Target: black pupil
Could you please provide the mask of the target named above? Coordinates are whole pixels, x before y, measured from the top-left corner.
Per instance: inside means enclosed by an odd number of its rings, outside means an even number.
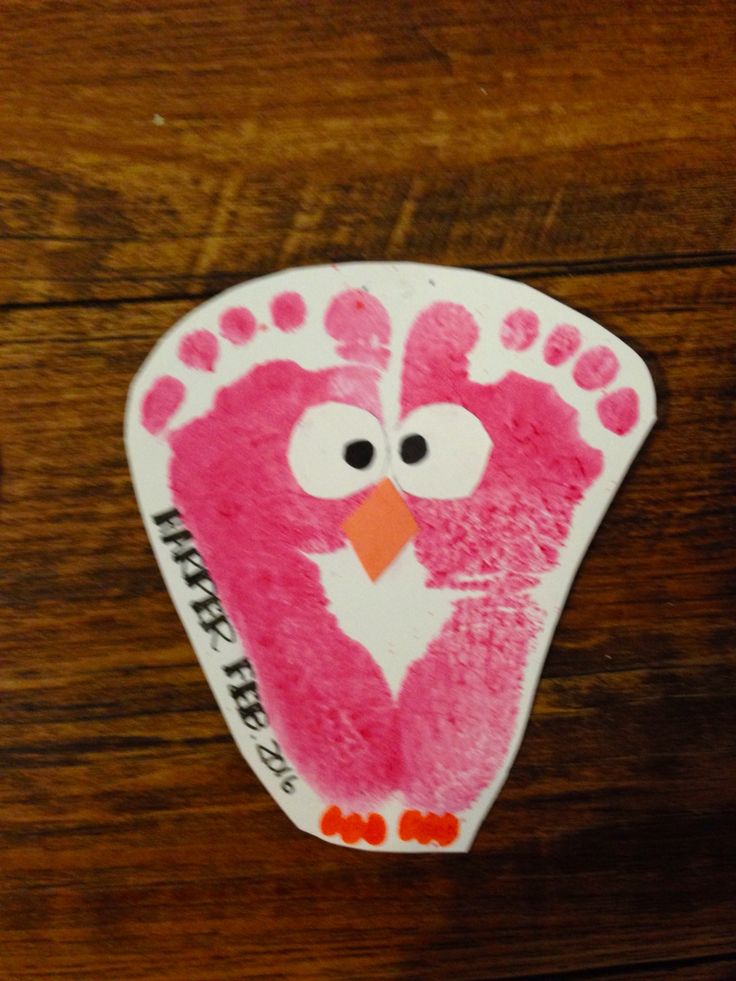
[[[367,440],[356,440],[349,443],[344,447],[343,454],[345,461],[353,468],[361,470],[367,468],[373,460],[375,450],[371,442]]]
[[[401,459],[408,464],[413,464],[419,462],[427,456],[428,450],[427,442],[424,437],[418,434],[413,434],[404,438],[401,444],[400,451]]]

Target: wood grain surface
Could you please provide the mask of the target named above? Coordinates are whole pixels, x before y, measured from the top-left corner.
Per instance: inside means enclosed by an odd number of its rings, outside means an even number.
[[[724,2],[603,2],[599,0],[267,2],[5,0],[0,41],[0,454],[0,754],[0,977],[11,979],[222,981],[250,978],[476,979],[514,977],[736,979],[736,687],[734,575],[736,128],[736,5]],[[311,262],[384,258],[466,265],[522,279],[599,320],[629,342],[648,362],[658,391],[660,420],[619,494],[582,567],[550,652],[525,741],[508,782],[469,856],[382,856],[336,849],[300,833],[281,814],[236,752],[160,579],[134,501],[123,450],[122,421],[127,385],[156,339],[199,298],[260,273]]]

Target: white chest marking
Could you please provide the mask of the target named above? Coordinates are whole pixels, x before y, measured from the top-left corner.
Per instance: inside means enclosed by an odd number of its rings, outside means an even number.
[[[410,542],[376,582],[372,582],[361,566],[352,548],[346,547],[335,552],[310,556],[320,570],[322,584],[330,607],[344,633],[364,646],[382,670],[392,693],[397,697],[409,665],[424,654],[431,640],[437,636],[452,611],[453,601],[464,593],[447,589],[430,589],[425,586],[426,571],[417,560],[413,546]]]

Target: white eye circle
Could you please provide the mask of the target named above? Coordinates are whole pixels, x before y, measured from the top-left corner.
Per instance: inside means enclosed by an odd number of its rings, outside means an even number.
[[[311,496],[323,499],[337,499],[351,495],[376,482],[385,470],[386,456],[386,440],[379,420],[369,412],[345,403],[329,402],[307,409],[292,431],[287,455],[292,472],[302,489]]]
[[[403,420],[398,432],[394,464],[396,479],[402,489],[413,496],[447,500],[467,497],[474,491],[484,474],[492,447],[492,440],[480,420],[461,405],[449,403],[437,403],[420,407]]]

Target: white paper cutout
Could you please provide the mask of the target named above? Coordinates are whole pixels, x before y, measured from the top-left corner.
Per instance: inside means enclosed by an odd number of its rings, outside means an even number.
[[[124,433],[139,507],[165,581],[235,742],[273,798],[297,826],[330,842],[376,851],[468,850],[517,753],[551,637],[575,571],[616,489],[655,420],[655,397],[650,375],[640,357],[603,327],[525,285],[466,270],[414,264],[354,263],[286,271],[235,287],[190,312],[163,336],[131,384]],[[340,529],[357,515],[363,532],[399,550],[373,582],[358,557],[359,546]],[[454,445],[439,446],[454,415],[463,417]],[[406,456],[425,454],[413,463],[402,462],[404,439],[421,435]],[[344,414],[317,406],[346,403]],[[325,426],[325,444],[309,440]]]
[[[421,406],[406,417],[399,428],[393,471],[398,486],[409,495],[440,500],[451,500],[465,498],[473,493],[485,471],[493,442],[480,420],[461,406],[450,403],[436,403]],[[420,460],[405,462],[401,457],[402,447],[419,433],[424,444],[421,448],[425,453]]]
[[[368,411],[344,403],[328,402],[307,409],[292,432],[288,448],[287,457],[292,473],[301,487],[308,495],[325,499],[343,498],[377,482],[384,473],[386,454],[385,440],[380,421]],[[369,444],[373,449],[370,460],[358,468],[346,462],[344,448]]]

